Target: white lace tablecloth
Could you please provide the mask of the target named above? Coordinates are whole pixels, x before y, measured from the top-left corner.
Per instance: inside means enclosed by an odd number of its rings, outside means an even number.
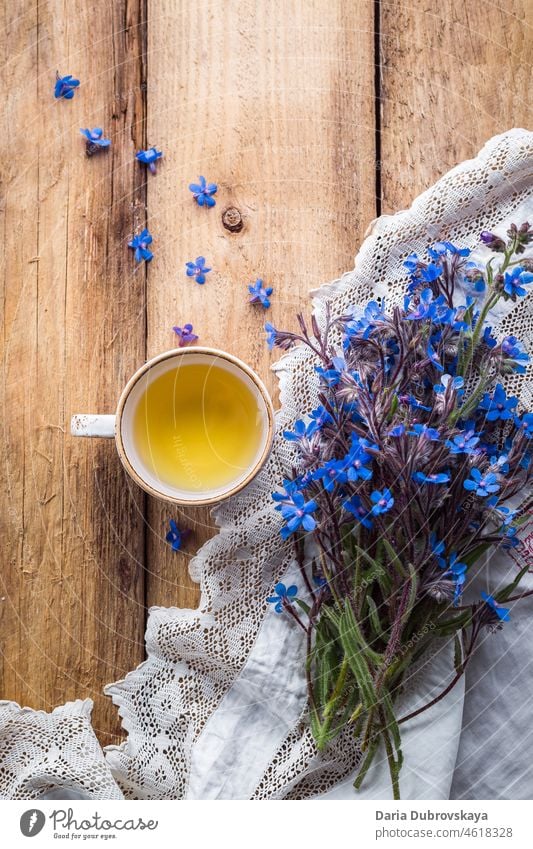
[[[324,753],[317,752],[305,719],[304,647],[301,633],[288,618],[275,615],[265,601],[276,581],[292,576],[291,554],[279,535],[279,515],[273,509],[271,494],[290,470],[291,446],[278,437],[265,470],[246,490],[214,511],[220,532],[201,549],[191,564],[191,573],[202,589],[199,609],[151,608],[146,631],[147,660],[124,679],[105,688],[119,710],[128,739],[102,753],[90,725],[90,700],[66,704],[49,714],[22,709],[10,702],[0,703],[0,798],[35,798],[68,792],[88,798],[213,799],[391,798],[387,764],[378,757],[359,794],[351,786],[361,752],[349,733],[339,736]],[[403,727],[405,764],[400,778],[403,799],[482,798],[531,798],[533,787],[533,726],[529,720],[533,699],[533,641],[529,637],[533,615],[533,599],[514,608],[511,623],[497,635],[487,634],[464,679],[445,699]],[[454,168],[414,202],[409,210],[376,220],[357,257],[354,270],[314,293],[314,307],[320,323],[328,300],[335,315],[377,294],[398,301],[407,281],[402,261],[411,250],[423,252],[428,243],[442,238],[476,249],[481,229],[503,232],[511,221],[519,223],[532,217],[533,134],[517,128],[490,140],[477,157]],[[274,367],[280,381],[282,407],[277,416],[278,433],[316,402],[317,382],[309,352],[295,348]],[[437,694],[450,677],[453,666],[447,644],[421,665],[407,685],[400,710],[406,711]],[[497,335],[516,334],[533,353],[533,297],[508,305],[492,318]],[[533,558],[533,524],[522,527],[523,552],[492,559],[488,575],[478,577],[479,586],[494,585],[503,572],[516,569],[516,559]],[[532,369],[524,376],[510,376],[508,386],[527,408],[533,408]]]

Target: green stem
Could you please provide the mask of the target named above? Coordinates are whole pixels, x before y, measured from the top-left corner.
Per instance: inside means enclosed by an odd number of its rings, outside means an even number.
[[[384,727],[382,731],[389,768],[391,779],[394,800],[400,800],[400,791],[397,764],[395,758],[389,734]]]

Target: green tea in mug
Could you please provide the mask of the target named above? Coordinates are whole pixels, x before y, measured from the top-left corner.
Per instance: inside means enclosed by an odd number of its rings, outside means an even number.
[[[256,460],[263,437],[264,423],[259,411],[257,397],[252,388],[234,373],[219,365],[206,363],[186,363],[165,372],[147,383],[134,411],[133,430],[134,442],[144,465],[163,483],[179,490],[197,492],[216,490],[227,486],[241,477]]]

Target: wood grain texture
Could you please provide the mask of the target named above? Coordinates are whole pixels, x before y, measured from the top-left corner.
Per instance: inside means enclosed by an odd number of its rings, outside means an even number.
[[[273,359],[266,346],[263,326],[266,319],[277,325],[295,326],[295,312],[309,307],[308,290],[352,267],[356,246],[375,211],[375,156],[373,42],[373,8],[370,2],[287,0],[231,0],[225,3],[149,0],[147,140],[166,152],[158,175],[148,181],[149,225],[155,237],[155,257],[148,272],[148,352],[152,355],[173,345],[172,325],[192,321],[202,343],[222,348],[243,358],[275,389],[269,367]],[[149,569],[148,598],[149,604],[197,606],[197,588],[189,580],[187,566],[190,555],[213,531],[207,510],[174,511],[181,524],[194,528],[184,556],[176,555],[161,541],[170,510],[152,501],[149,506]],[[186,186],[200,174],[218,183],[217,204],[214,209],[198,208]],[[259,277],[275,288],[270,311],[248,304],[247,284]],[[202,253],[214,268],[203,287],[184,277],[184,263]],[[236,207],[245,219],[242,232],[230,233],[221,222],[226,208]]]
[[[69,698],[90,696],[96,700],[94,722],[103,744],[117,739],[120,721],[101,688],[142,661],[146,604],[196,606],[197,592],[186,571],[190,556],[213,531],[207,510],[172,515],[195,530],[184,555],[175,555],[164,541],[169,509],[143,496],[124,474],[111,441],[72,440],[67,434],[72,412],[112,412],[125,379],[148,357],[175,345],[172,326],[191,320],[203,343],[220,347],[245,358],[276,391],[262,329],[266,317],[278,326],[294,326],[296,310],[309,307],[308,290],[350,268],[366,227],[377,211],[402,208],[450,167],[475,153],[488,137],[513,125],[532,125],[527,89],[531,66],[531,0],[514,0],[502,5],[444,0],[440,4],[365,0],[97,0],[96,4],[23,1],[3,6],[0,32],[6,100],[1,138],[3,256],[1,341],[3,358],[0,523],[2,562],[0,570],[0,695],[45,710]],[[147,220],[154,237],[154,259],[149,267],[135,265],[125,243]],[[113,141],[111,152],[87,160],[78,130],[84,126],[102,126]],[[216,208],[198,209],[186,187],[200,174],[219,183]],[[83,84],[72,102],[55,102],[51,95],[56,71],[78,74]],[[247,285],[260,276],[275,289],[270,313],[247,304]],[[133,155],[145,144],[156,145],[166,154],[156,177],[146,174]],[[184,263],[203,253],[214,268],[203,288],[184,276]],[[245,224],[240,232],[229,232],[221,221],[227,207],[237,207]],[[382,100],[376,115],[375,92]]]
[[[144,221],[142,175],[133,157],[141,138],[143,116],[141,38],[138,6],[100,1],[93,8],[81,3],[50,2],[5,8],[6,89],[9,94],[2,161],[7,168],[4,191],[5,211],[3,238],[7,258],[3,278],[3,414],[1,519],[3,554],[1,575],[2,697],[45,709],[69,699],[89,696],[95,700],[94,723],[104,742],[114,740],[120,726],[116,712],[102,694],[102,684],[126,673],[143,655],[144,611],[144,498],[126,478],[111,441],[73,440],[68,434],[69,415],[76,411],[113,411],[121,385],[145,357],[145,272],[135,273],[126,244],[135,220]],[[78,128],[102,126],[113,141],[111,151],[88,159]],[[55,71],[78,74],[83,84],[73,101],[53,101]]]
[[[463,160],[472,158],[490,137],[513,127],[532,127],[533,112],[530,93],[530,83],[533,55],[532,0],[508,0],[504,3],[468,2],[453,0],[442,2],[380,0],[379,40],[380,44],[380,127],[380,170],[383,212],[392,212],[407,207],[419,193],[433,184],[438,177]]]

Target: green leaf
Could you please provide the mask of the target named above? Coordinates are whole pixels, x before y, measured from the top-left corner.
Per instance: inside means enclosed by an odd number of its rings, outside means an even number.
[[[526,564],[519,572],[514,580],[509,584],[495,594],[495,599],[498,603],[505,602],[517,587],[524,576],[529,570],[530,564]]]
[[[362,702],[367,710],[373,707],[377,701],[372,677],[367,662],[357,638],[357,629],[354,625],[355,620],[352,610],[347,606],[340,619],[339,637],[350,669],[356,680],[361,696]]]
[[[404,567],[399,558],[396,552],[390,542],[385,537],[381,541],[383,546],[388,554],[392,564],[396,570],[399,576],[403,579],[407,578],[408,572]]]
[[[368,606],[368,616],[374,632],[377,638],[385,639],[386,635],[382,628],[376,603],[370,594],[366,599],[366,602]]]
[[[457,673],[462,672],[463,668],[463,650],[462,643],[457,633],[455,633],[454,638],[454,667]]]

